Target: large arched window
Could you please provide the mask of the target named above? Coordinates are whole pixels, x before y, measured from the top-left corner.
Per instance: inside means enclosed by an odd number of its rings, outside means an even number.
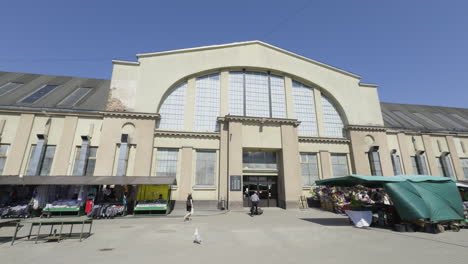
[[[219,116],[220,108],[220,74],[217,73],[200,77],[196,79],[196,97],[195,106],[194,129],[197,131],[209,131],[209,132],[217,130],[217,117]]]
[[[233,115],[259,117],[282,118],[286,117],[284,82],[284,77],[273,75],[268,73],[243,71],[241,72],[230,72],[229,77],[229,113]]]
[[[301,136],[317,136],[317,123],[315,107],[314,94],[313,88],[304,85],[298,82],[293,81],[292,94],[293,94],[294,106],[296,117],[301,123],[298,128],[298,134]]]
[[[163,129],[170,129],[183,130],[184,126],[185,98],[187,84],[188,83],[184,82],[173,89],[169,95],[165,99],[159,111],[161,117],[158,128]]]
[[[341,117],[339,113],[336,108],[327,97],[322,95],[323,120],[323,123],[325,131],[325,136],[328,137],[343,137],[345,136],[344,131],[344,125]]]

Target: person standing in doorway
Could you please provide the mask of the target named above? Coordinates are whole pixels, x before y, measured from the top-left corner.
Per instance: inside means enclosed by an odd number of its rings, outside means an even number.
[[[259,197],[257,193],[257,191],[256,191],[251,195],[250,200],[251,198],[251,208],[250,213],[252,217],[254,214],[254,207],[255,209],[255,214],[258,214],[258,209]]]
[[[184,217],[184,221],[191,220],[191,218],[190,218],[193,214],[193,202],[192,195],[190,192],[187,197],[186,203],[186,207],[187,213]]]

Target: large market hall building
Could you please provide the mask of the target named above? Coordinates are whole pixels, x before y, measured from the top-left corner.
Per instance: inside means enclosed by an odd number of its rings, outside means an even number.
[[[170,186],[170,200],[176,201],[175,207],[184,206],[187,194],[192,192],[196,207],[216,208],[222,205],[232,210],[246,205],[246,194],[255,190],[260,192],[261,206],[297,208],[299,196],[307,194],[315,180],[352,174],[393,176],[399,174],[423,174],[468,179],[468,109],[386,103],[379,102],[377,85],[360,83],[360,76],[301,56],[259,41],[245,42],[137,55],[137,62],[113,61],[112,80],[104,80],[7,72],[0,72],[0,185],[67,184],[124,185],[165,184]]]

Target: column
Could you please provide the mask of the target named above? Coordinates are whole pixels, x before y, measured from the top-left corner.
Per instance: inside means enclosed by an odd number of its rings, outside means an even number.
[[[189,193],[192,192],[192,182],[193,170],[192,166],[193,162],[193,146],[182,146],[181,151],[182,151],[181,160],[181,171],[180,180],[181,181],[177,182],[179,196],[177,200],[184,201]]]
[[[54,156],[55,161],[53,162],[53,166],[51,169],[51,175],[66,175],[67,173],[70,159],[70,155],[74,154],[73,147],[73,142],[75,137],[75,133],[78,122],[78,116],[65,116],[64,123],[61,136],[60,141],[56,149],[56,152]]]
[[[228,147],[228,153],[229,159],[228,164],[229,170],[228,177],[235,175],[242,176],[243,169],[242,166],[242,158],[243,154],[242,141],[242,123],[236,122],[229,122]],[[230,187],[228,186],[228,196],[229,206],[228,204],[230,210],[241,209],[243,206],[243,195],[242,191],[230,191]],[[229,185],[229,180],[227,184]]]
[[[321,179],[323,179],[332,178],[333,174],[331,164],[331,156],[329,152],[325,150],[321,150],[319,151],[320,159],[320,165],[322,174],[321,175]]]
[[[17,130],[16,135],[12,143],[5,166],[3,173],[3,175],[19,175],[24,155],[26,150],[34,120],[34,114],[21,114]]]
[[[102,123],[102,131],[100,139],[100,142],[97,153],[97,157],[95,169],[94,176],[111,176],[113,172],[114,161],[117,143],[120,143],[120,138],[122,130],[122,123],[121,119],[105,117]]]
[[[428,165],[430,171],[428,173],[429,175],[438,176],[442,176],[439,171],[438,166],[436,162],[436,158],[433,149],[432,140],[430,136],[428,135],[422,135],[422,137],[425,153],[427,159]]]
[[[410,158],[410,154],[408,149],[408,145],[412,144],[408,139],[408,137],[403,133],[398,133],[397,136],[402,163],[402,167],[404,168],[404,174],[415,174],[418,172],[413,172],[412,167],[412,163]]]
[[[446,136],[448,147],[453,165],[454,172],[458,180],[464,180],[464,172],[462,168],[459,155],[457,151],[453,137],[454,136]]]
[[[228,149],[229,139],[228,134],[229,136],[228,123],[220,123],[220,144],[219,167],[218,190],[218,200],[223,200],[224,199],[227,203],[228,193],[228,180],[229,176],[228,169],[229,155]],[[227,204],[224,205],[227,206]]]
[[[298,207],[298,199],[301,194],[302,190],[302,185],[300,171],[299,150],[297,133],[297,129],[292,125],[281,125],[282,154],[281,156],[282,160],[283,177],[284,191],[284,198],[285,196],[284,205],[285,209],[296,208]]]
[[[151,170],[152,161],[153,157],[152,157],[154,145],[154,138],[155,120],[151,119],[147,119],[143,120],[136,120],[136,128],[134,140],[137,146],[136,149],[134,170],[133,173],[134,176],[150,176]]]
[[[368,158],[365,151],[368,151],[370,146],[364,142],[364,138],[367,134],[363,132],[354,130],[349,131],[351,142],[352,158],[354,169],[356,174],[365,175],[371,175],[370,166]]]

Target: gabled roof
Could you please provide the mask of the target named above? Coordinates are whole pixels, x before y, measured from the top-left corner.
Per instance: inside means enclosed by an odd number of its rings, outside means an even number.
[[[381,103],[382,114],[385,126],[389,128],[401,129],[418,131],[439,132],[455,132],[468,133],[468,108],[458,108],[434,106],[405,104],[387,103]]]
[[[37,74],[6,72],[0,71],[0,108],[15,108],[22,107],[45,108],[70,109],[85,110],[104,110],[106,106],[110,85],[110,80],[60,76]],[[57,88],[45,95],[35,102],[31,104],[20,102],[25,98],[46,85],[57,85]],[[73,93],[77,88],[92,88],[83,96],[77,96],[78,101],[72,105],[65,103],[64,99]],[[2,93],[2,87],[12,82],[21,84],[16,88]]]
[[[289,51],[280,48],[258,40],[252,41],[238,42],[226,44],[205,46],[199,47],[166,51],[147,53],[136,54],[137,59],[141,58],[159,56],[172,54],[192,52],[207,50],[219,49],[233,47],[252,45],[260,45],[277,51],[299,59],[309,62],[340,73],[359,79],[362,79],[359,75],[334,67],[318,61],[314,60],[308,58]],[[113,63],[123,64],[127,64],[131,63],[134,65],[139,63],[135,62],[129,62],[114,60]]]

